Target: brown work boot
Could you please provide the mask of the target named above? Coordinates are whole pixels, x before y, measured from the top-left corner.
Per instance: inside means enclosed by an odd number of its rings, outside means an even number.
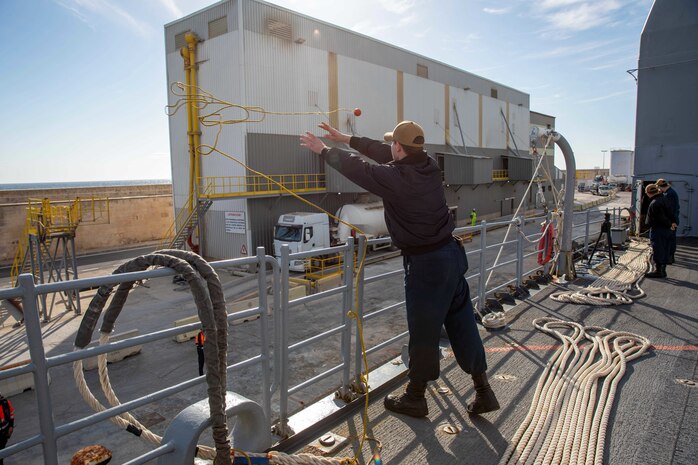
[[[428,415],[428,409],[425,397],[426,383],[422,383],[410,381],[407,386],[405,392],[401,394],[391,394],[385,397],[384,401],[384,405],[386,409],[396,413],[400,413],[414,417],[424,417]]]
[[[489,385],[486,373],[484,373],[477,375],[472,375],[475,391],[475,400],[466,407],[469,414],[480,414],[498,410],[500,406],[493,391]]]

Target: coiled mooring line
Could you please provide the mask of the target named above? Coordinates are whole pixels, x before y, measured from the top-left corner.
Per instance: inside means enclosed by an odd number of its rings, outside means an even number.
[[[651,249],[647,241],[632,240],[627,252],[621,257],[613,268],[597,279],[587,287],[577,290],[551,293],[550,298],[558,302],[581,304],[589,304],[597,306],[605,306],[631,304],[633,300],[645,296],[644,291],[640,288],[639,283],[648,268]]]
[[[606,430],[618,385],[625,373],[627,363],[643,355],[650,347],[649,339],[635,334],[592,326],[585,327],[578,323],[546,317],[533,320],[535,328],[559,339],[563,345],[552,357],[540,378],[528,413],[501,459],[500,465],[526,464],[547,465],[560,463],[574,465],[581,463],[599,465],[603,464]],[[557,330],[572,331],[570,335]]]

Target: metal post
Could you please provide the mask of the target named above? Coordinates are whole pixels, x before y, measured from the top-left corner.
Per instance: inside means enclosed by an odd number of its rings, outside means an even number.
[[[357,285],[356,289],[357,303],[356,311],[357,315],[357,330],[355,340],[355,365],[355,381],[357,386],[359,386],[361,381],[362,365],[363,360],[362,353],[361,342],[358,331],[358,323],[361,322],[363,328],[364,302],[364,267],[359,268],[357,271],[357,278],[356,276]],[[366,254],[366,239],[363,235],[359,237],[359,253],[356,260],[361,264]]]
[[[279,361],[280,367],[280,373],[279,424],[285,429],[288,421],[288,391],[289,387],[288,370],[288,337],[286,320],[288,315],[289,287],[289,281],[290,251],[287,244],[281,245],[281,289],[280,300],[281,306],[279,314],[279,321],[275,321],[275,325],[281,328],[280,338],[280,345],[277,349],[280,353]]]
[[[25,274],[18,277],[18,286],[24,290],[22,298],[24,309],[24,315],[26,331],[31,361],[34,366],[33,373],[39,417],[39,426],[43,440],[42,445],[45,465],[58,465],[57,441],[50,393],[49,389],[48,366],[44,349],[37,305],[37,296],[33,275]]]
[[[70,242],[71,246],[71,250],[73,271],[73,279],[78,279],[78,269],[76,259],[76,254],[74,237],[72,237]],[[80,315],[81,311],[80,294],[78,289],[73,290],[76,301],[76,315]]]
[[[518,232],[517,239],[517,253],[516,272],[516,276],[517,286],[522,286],[523,265],[523,251],[524,245],[523,240],[523,236],[525,233],[525,217],[520,216],[517,220],[517,228]]]
[[[261,350],[262,359],[261,362],[263,374],[262,378],[263,388],[262,408],[269,423],[271,420],[270,377],[270,357],[268,339],[268,303],[266,279],[267,272],[266,267],[265,248],[260,246],[256,250],[258,273],[258,289],[260,314]]]
[[[343,328],[341,334],[341,353],[343,368],[342,386],[349,386],[351,377],[350,373],[351,367],[351,321],[348,317],[348,312],[352,310],[353,306],[352,298],[353,296],[353,273],[354,251],[354,237],[348,237],[346,242],[343,256],[344,260],[343,266],[344,282],[345,289],[342,296],[343,300],[340,322]]]
[[[588,254],[589,239],[590,219],[590,211],[588,208],[586,211],[586,223],[585,227],[584,246],[584,255],[587,256]]]
[[[486,262],[485,257],[487,241],[486,240],[487,224],[486,220],[482,220],[480,227],[480,274],[478,284],[478,308],[483,310],[485,301],[485,288]]]

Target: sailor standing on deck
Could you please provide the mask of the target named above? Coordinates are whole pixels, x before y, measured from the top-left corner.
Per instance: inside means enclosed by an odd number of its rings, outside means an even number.
[[[667,262],[669,264],[674,264],[674,256],[676,248],[676,236],[678,227],[680,220],[680,208],[678,194],[665,179],[660,178],[656,182],[656,184],[664,195],[673,211],[675,222],[677,227],[673,229],[670,242],[669,258]]]
[[[401,249],[403,258],[407,321],[409,332],[409,381],[405,392],[397,395],[388,395],[384,401],[386,409],[416,417],[427,417],[428,409],[425,394],[428,381],[438,379],[440,370],[439,343],[442,326],[445,326],[457,362],[464,371],[472,375],[476,393],[474,401],[467,406],[468,413],[477,414],[498,410],[499,404],[487,380],[485,352],[476,324],[468,285],[464,277],[468,265],[464,250],[452,235],[455,225],[447,206],[439,167],[423,148],[425,140],[422,128],[412,121],[403,121],[383,137],[389,144],[367,138],[344,134],[324,123],[318,125],[329,134],[325,136],[333,142],[346,144],[380,164],[374,165],[346,151],[336,148],[329,148],[318,138],[309,132],[301,136],[301,145],[320,155],[327,163],[350,180],[383,199],[386,223],[394,245]]]
[[[646,277],[653,278],[667,278],[666,268],[669,258],[672,231],[676,229],[676,222],[674,218],[674,212],[665,196],[661,192],[659,188],[656,184],[650,184],[645,187],[645,192],[651,200],[645,221],[650,228],[650,240],[653,252],[654,260],[656,266],[655,271],[645,274]]]

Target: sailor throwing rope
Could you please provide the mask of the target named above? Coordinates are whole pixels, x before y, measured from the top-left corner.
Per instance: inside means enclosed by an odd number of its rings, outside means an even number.
[[[405,393],[387,396],[383,402],[387,410],[416,417],[424,417],[429,414],[425,394],[427,382],[439,378],[439,342],[442,325],[446,328],[453,350],[460,367],[473,378],[476,394],[474,401],[467,406],[470,414],[480,414],[500,409],[496,397],[489,385],[486,374],[487,367],[483,345],[476,324],[468,285],[464,277],[468,267],[467,258],[462,245],[452,235],[455,225],[447,206],[439,167],[424,149],[424,130],[415,122],[403,121],[384,137],[389,145],[376,140],[344,134],[324,123],[318,126],[327,132],[326,137],[332,142],[346,144],[375,161],[377,165],[370,164],[344,150],[328,147],[316,136],[308,131],[300,137],[302,146],[321,156],[327,163],[350,180],[384,200],[386,223],[394,244],[402,251],[405,280],[406,308],[409,333],[409,380]]]

